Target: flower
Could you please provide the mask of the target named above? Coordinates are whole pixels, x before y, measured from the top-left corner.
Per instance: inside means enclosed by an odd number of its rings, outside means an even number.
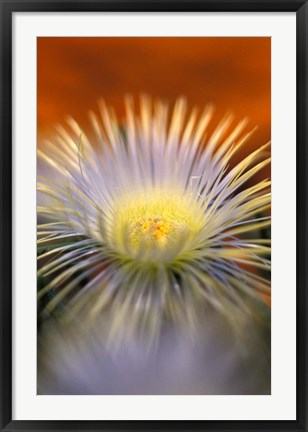
[[[56,141],[46,143],[44,150],[38,150],[39,157],[53,168],[58,175],[39,179],[38,191],[50,197],[46,204],[38,207],[38,213],[43,222],[38,226],[39,276],[44,278],[45,284],[38,294],[40,300],[45,299],[43,311],[45,315],[61,309],[64,316],[80,316],[87,322],[104,316],[110,336],[138,332],[157,335],[163,320],[195,327],[201,312],[211,306],[234,324],[239,316],[254,315],[254,304],[262,303],[270,291],[270,283],[263,273],[270,270],[270,240],[259,233],[271,224],[266,212],[270,205],[270,179],[252,182],[253,176],[270,162],[266,144],[234,164],[234,155],[244,147],[252,132],[244,133],[247,121],[241,121],[229,133],[231,118],[226,116],[207,139],[206,134],[212,115],[212,108],[207,106],[200,116],[195,108],[186,119],[186,102],[182,98],[176,102],[170,119],[167,104],[144,96],[140,102],[139,114],[135,114],[132,98],[126,98],[126,119],[122,122],[118,121],[114,112],[103,101],[100,105],[101,119],[91,112],[93,132],[89,138],[74,120],[68,119],[70,132],[61,127]]]

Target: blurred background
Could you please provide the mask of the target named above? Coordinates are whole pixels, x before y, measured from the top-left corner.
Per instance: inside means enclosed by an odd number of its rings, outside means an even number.
[[[38,82],[37,95],[38,147],[44,146],[44,139],[53,139],[56,123],[65,124],[65,119],[69,114],[87,131],[90,127],[88,113],[90,109],[97,112],[97,101],[103,97],[107,104],[113,106],[120,118],[124,115],[123,97],[129,93],[137,98],[142,92],[173,103],[179,96],[186,96],[190,108],[196,105],[201,109],[210,102],[216,108],[212,124],[213,129],[226,113],[232,113],[237,122],[244,117],[249,117],[248,130],[258,125],[256,132],[242,152],[247,153],[269,141],[271,134],[271,42],[270,38],[98,38],[39,38],[37,40],[37,72]],[[201,324],[194,342],[185,334],[177,334],[175,329],[167,327],[155,354],[150,359],[144,355],[143,347],[136,342],[123,347],[117,353],[111,353],[105,349],[100,330],[90,334],[83,329],[82,322],[64,329],[54,318],[40,326],[38,336],[38,394],[270,394],[270,330],[259,323],[245,323],[248,337],[240,343],[230,331],[226,323],[209,313],[207,319]],[[270,167],[259,173],[259,177],[270,177]],[[270,321],[269,312],[265,309],[260,312],[266,322]]]
[[[55,123],[64,122],[66,116],[70,115],[84,126],[88,125],[88,109],[95,109],[98,99],[104,98],[108,105],[113,105],[119,115],[124,115],[123,96],[128,93],[137,96],[142,93],[146,93],[156,98],[162,98],[172,103],[180,96],[186,96],[190,107],[197,105],[201,109],[208,103],[214,104],[217,121],[227,112],[231,112],[238,121],[247,116],[250,120],[251,127],[260,127],[252,139],[251,145],[262,144],[270,140],[271,102],[271,38],[204,38],[159,38],[122,38],[110,37],[96,38],[75,38],[41,37],[37,40],[38,104],[38,140],[53,136]]]

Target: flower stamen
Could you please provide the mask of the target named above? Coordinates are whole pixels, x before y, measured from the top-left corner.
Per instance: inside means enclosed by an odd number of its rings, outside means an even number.
[[[155,246],[164,247],[167,242],[169,237],[175,232],[178,224],[173,221],[160,216],[156,216],[154,217],[150,216],[148,217],[143,217],[139,218],[131,224],[130,229],[130,235],[133,246],[140,246],[141,241],[147,244],[154,244]]]
[[[114,206],[113,216],[110,220],[109,231],[110,244],[120,252],[128,253],[131,257],[161,261],[165,262],[167,255],[175,256],[177,248],[183,235],[189,233],[190,238],[194,238],[202,229],[204,216],[202,210],[196,201],[192,201],[189,196],[176,189],[164,190],[166,189],[155,188],[157,189],[147,189],[118,197],[115,201]],[[141,249],[144,253],[140,254]]]

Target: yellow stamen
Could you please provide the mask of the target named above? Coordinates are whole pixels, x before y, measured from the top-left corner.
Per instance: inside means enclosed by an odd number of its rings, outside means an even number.
[[[140,217],[137,221],[132,223],[130,227],[130,234],[131,240],[133,244],[141,244],[139,242],[157,244],[155,245],[161,246],[165,245],[170,235],[174,234],[177,224],[171,220],[169,220],[160,216],[156,216],[154,217],[151,216],[147,217]]]
[[[188,232],[192,236],[200,230],[203,224],[204,216],[199,204],[181,191],[172,188],[167,190],[158,188],[154,188],[128,194],[124,194],[116,199],[113,215],[110,219],[109,233],[111,242],[119,249],[130,249],[133,255],[141,249],[147,252],[156,250],[166,250],[166,248],[173,248],[177,241],[183,234]]]

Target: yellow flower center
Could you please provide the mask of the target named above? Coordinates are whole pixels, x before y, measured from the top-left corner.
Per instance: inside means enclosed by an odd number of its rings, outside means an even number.
[[[121,195],[115,200],[113,212],[109,220],[109,240],[116,249],[127,254],[134,256],[138,256],[142,259],[152,259],[155,254],[155,259],[163,257],[165,252],[174,251],[185,235],[191,238],[200,231],[204,217],[203,213],[197,201],[181,191],[165,189],[154,188],[143,191],[137,191]]]
[[[168,240],[169,236],[175,233],[177,227],[177,223],[173,221],[160,216],[149,216],[147,217],[141,217],[131,224],[129,228],[131,240],[132,244],[136,246],[140,245],[140,243],[160,246],[161,247],[165,245]]]

